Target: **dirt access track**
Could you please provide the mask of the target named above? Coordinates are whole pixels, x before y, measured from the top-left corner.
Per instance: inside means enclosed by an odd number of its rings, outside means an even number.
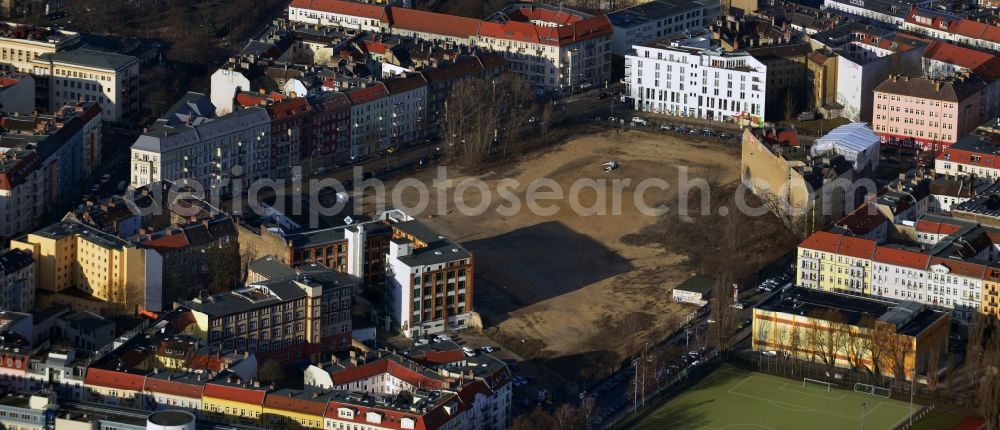
[[[666,327],[692,310],[671,301],[671,290],[697,270],[713,276],[716,267],[694,267],[685,243],[671,243],[671,235],[659,228],[665,223],[681,222],[676,214],[679,168],[687,168],[689,178],[708,178],[731,189],[738,179],[739,149],[737,140],[695,139],[651,132],[602,130],[572,137],[568,141],[528,155],[486,174],[474,176],[485,182],[493,194],[488,210],[477,216],[463,215],[454,205],[454,193],[446,193],[446,215],[421,214],[416,217],[476,254],[475,310],[482,314],[486,327],[495,326],[504,343],[525,355],[541,358],[582,357],[597,353],[622,357],[628,355],[638,339],[654,341],[666,334]],[[497,196],[497,183],[507,178],[519,181],[513,193],[524,203],[527,185],[543,177],[556,181],[567,196],[574,182],[583,179],[606,179],[605,215],[585,215],[575,212],[568,199],[546,200],[540,205],[559,209],[554,215],[533,214],[526,203],[514,214],[501,215],[494,209],[511,204]],[[666,191],[651,187],[643,193],[647,206],[666,204],[672,209],[663,217],[643,214],[634,202],[637,185],[647,178],[661,178],[671,185]],[[621,190],[621,214],[612,214],[612,179],[630,180]],[[592,207],[599,195],[592,187],[579,192],[580,207]],[[481,194],[473,189],[464,193],[466,206],[478,206]],[[608,174],[602,170],[602,163],[617,159],[622,165]],[[414,193],[404,193],[402,201],[412,206],[417,202]],[[416,177],[429,185],[433,171],[419,173]],[[438,196],[431,192],[429,208],[438,209]],[[453,187],[468,176],[451,177]]]

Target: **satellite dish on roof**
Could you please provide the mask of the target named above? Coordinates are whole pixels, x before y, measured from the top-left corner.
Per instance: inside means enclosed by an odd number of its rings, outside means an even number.
[[[350,216],[346,216],[343,221],[344,221],[345,225],[349,225],[353,224],[354,221]]]

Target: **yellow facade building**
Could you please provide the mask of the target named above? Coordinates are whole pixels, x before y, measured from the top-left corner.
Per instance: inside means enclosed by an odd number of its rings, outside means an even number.
[[[31,73],[33,60],[44,54],[49,54],[69,49],[80,43],[81,37],[79,33],[62,30],[57,30],[41,27],[34,27],[22,24],[6,22],[0,22],[0,27],[6,27],[0,38],[0,69]]]
[[[913,377],[914,369],[918,375],[926,375],[930,366],[941,366],[946,355],[950,320],[948,311],[937,310],[919,303],[907,301],[879,300],[802,288],[793,288],[782,293],[773,295],[755,308],[752,325],[752,343],[754,351],[770,351],[783,356],[849,369],[865,369],[890,378],[901,372],[906,379]],[[939,360],[935,361],[931,358],[935,353]]]
[[[139,248],[129,242],[77,222],[61,221],[11,242],[11,248],[30,252],[36,261],[36,289],[52,294],[39,294],[37,300],[44,305],[45,300],[68,304],[76,310],[86,310],[112,314],[123,313],[134,313],[140,309],[161,311],[162,259],[155,251]]]
[[[873,258],[878,244],[873,240],[820,231],[813,234],[799,245],[797,253],[797,285],[830,292],[842,292],[867,295],[872,294]]]
[[[202,397],[202,410],[205,415],[218,421],[253,426],[257,425],[264,412],[263,407],[265,397],[267,393],[267,387],[261,387],[259,383],[243,381],[233,375],[228,375],[212,381],[205,385]]]

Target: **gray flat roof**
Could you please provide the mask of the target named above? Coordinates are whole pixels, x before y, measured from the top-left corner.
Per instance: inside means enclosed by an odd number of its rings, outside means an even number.
[[[132,64],[139,60],[135,57],[126,55],[86,49],[74,49],[76,50],[60,51],[52,53],[45,53],[38,56],[38,60],[43,61],[51,61],[57,63],[62,63],[111,70],[119,70]]]
[[[656,0],[613,12],[607,15],[608,18],[614,27],[623,27],[628,28],[637,26],[688,11],[702,9],[706,6],[706,2],[699,0]]]

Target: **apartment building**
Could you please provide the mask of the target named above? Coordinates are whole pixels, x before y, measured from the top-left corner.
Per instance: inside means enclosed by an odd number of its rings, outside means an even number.
[[[411,76],[386,80],[384,84],[389,94],[388,103],[391,108],[390,135],[393,143],[415,142],[427,135],[427,119],[428,89],[427,82],[421,74],[415,74]]]
[[[545,90],[568,93],[575,90],[605,85],[610,78],[612,24],[605,15],[593,16],[565,8],[539,3],[511,5],[484,20],[478,20],[450,15],[419,11],[393,6],[375,6],[340,0],[317,1],[297,0],[289,5],[289,21],[323,24],[416,37],[427,40],[443,40],[490,50],[502,55],[507,59],[511,71],[523,75],[532,86]]]
[[[0,65],[5,70],[31,74],[33,66],[33,61],[41,55],[54,53],[71,49],[80,43],[81,37],[79,33],[68,31],[8,22],[0,22]]]
[[[626,93],[634,102],[635,110],[717,120],[721,121],[739,119],[745,123],[760,124],[765,116],[765,104],[767,73],[765,65],[752,56],[744,52],[725,53],[720,50],[713,50],[684,47],[669,42],[633,47],[634,53],[626,55],[625,64]]]
[[[10,114],[0,117],[0,125],[5,130],[0,136],[0,222],[0,238],[10,238],[34,228],[51,205],[64,202],[80,193],[80,181],[89,174],[101,163],[101,107],[94,102],[65,107],[53,115],[24,114],[16,115]]]
[[[273,168],[273,178],[293,178],[292,167],[301,167],[301,161],[309,159],[312,155],[308,151],[311,146],[309,139],[312,110],[311,106],[302,96],[280,100],[269,104],[264,108],[270,118],[271,132],[270,164]]]
[[[385,214],[390,222],[392,234],[386,259],[386,281],[391,299],[390,311],[393,327],[408,337],[417,337],[465,327],[473,310],[474,272],[474,257],[470,252],[400,211]]]
[[[306,140],[309,144],[308,152],[311,158],[317,158],[337,160],[345,160],[349,158],[350,150],[351,115],[351,103],[349,98],[341,92],[327,91],[315,96],[307,98],[313,113],[310,119],[309,129],[311,136]],[[322,162],[319,166],[324,166],[327,164]]]
[[[980,311],[984,314],[998,318],[1000,318],[1000,265],[992,264],[986,270],[983,280],[982,303],[982,307]]]
[[[227,195],[234,192],[234,185],[246,190],[252,181],[273,176],[270,154],[271,146],[271,121],[265,108],[253,107],[239,110],[221,117],[214,117],[214,108],[207,95],[189,92],[141,135],[131,147],[131,184],[138,187],[165,180],[173,182],[192,180],[200,184],[206,194]]]
[[[350,345],[351,322],[350,317],[350,301],[353,282],[347,276],[319,265],[302,265],[297,275],[270,279],[222,294],[200,297],[184,302],[183,306],[193,314],[195,323],[186,329],[188,333],[208,342],[209,346],[220,348],[226,351],[249,352],[264,360],[271,358],[286,361],[316,361],[322,352],[343,350]]]
[[[874,238],[849,236],[835,232],[816,232],[799,245],[797,285],[824,291],[913,301],[951,312],[952,319],[966,324],[975,312],[980,312],[983,308],[985,281],[989,279],[989,265],[997,259],[996,230],[971,221],[942,216],[925,214],[920,216],[911,225],[896,223],[913,236],[912,240],[899,240],[888,237]]]
[[[392,145],[391,137],[392,109],[390,102],[390,95],[384,84],[376,83],[371,86],[350,91],[346,93],[351,102],[351,113],[352,129],[350,135],[351,141],[350,158],[353,159],[376,153],[386,149]]]
[[[772,295],[753,309],[752,342],[754,351],[775,351],[801,360],[828,361],[842,369],[877,369],[884,377],[900,376],[907,380],[939,370],[929,367],[929,356],[933,354],[946,354],[950,319],[948,313],[936,310],[917,302],[869,298],[793,287],[790,291]],[[873,339],[863,345],[859,339]]]
[[[719,16],[721,9],[721,2],[710,0],[685,1],[681,0],[657,0],[643,3],[609,13],[607,16],[613,27],[612,39],[612,51],[615,55],[622,56],[626,55],[633,45],[643,45],[660,40],[679,36],[691,31],[708,27]]]
[[[36,98],[39,108],[52,109],[69,103],[82,102],[95,102],[101,105],[104,121],[115,122],[123,122],[135,117],[139,111],[139,59],[132,56],[86,49],[76,49],[42,54],[32,60],[30,69],[36,80],[37,86]]]
[[[29,312],[34,308],[35,298],[35,261],[31,254],[18,249],[0,250],[0,309],[17,312]]]
[[[886,145],[938,151],[955,143],[982,123],[987,97],[983,81],[974,76],[961,75],[950,78],[937,79],[893,75],[875,88],[874,101],[873,127]]]
[[[841,108],[840,115],[853,121],[871,121],[874,101],[873,93],[875,87],[885,81],[890,74],[898,74],[919,68],[922,54],[926,48],[926,44],[923,40],[890,30],[868,26],[855,22],[850,22],[812,36],[810,42],[816,50],[825,49],[837,53],[836,92],[836,102]]]
[[[865,23],[886,27],[896,28],[902,26],[906,20],[909,9],[915,6],[926,6],[933,3],[929,0],[919,0],[915,2],[900,0],[823,0],[821,8],[825,10],[831,10],[854,17]]]
[[[939,79],[949,78],[958,75],[969,75],[974,74],[983,81],[986,86],[986,104],[984,112],[984,118],[993,118],[1000,114],[1000,57],[989,53],[941,41],[935,40],[929,44],[923,55],[922,70],[925,77]]]
[[[991,119],[969,133],[959,138],[957,142],[943,149],[936,157],[934,167],[936,172],[954,176],[965,176],[972,175],[994,179],[1000,178],[1000,160],[996,155],[1000,150],[1000,123],[995,119]]]
[[[950,13],[932,9],[926,4],[917,3],[911,6],[901,26],[902,30],[928,36],[934,39],[951,42],[978,50],[985,50],[1000,54],[1000,27],[987,22],[981,22],[971,18],[963,17]]]
[[[36,291],[45,291],[46,302],[67,304],[77,311],[88,311],[104,314],[132,314],[142,309],[158,312],[162,307],[162,258],[154,251],[140,248],[129,242],[77,222],[60,221],[11,242],[11,248],[29,252],[37,262],[35,266]],[[39,295],[39,305],[48,307],[49,303],[43,303]]]

